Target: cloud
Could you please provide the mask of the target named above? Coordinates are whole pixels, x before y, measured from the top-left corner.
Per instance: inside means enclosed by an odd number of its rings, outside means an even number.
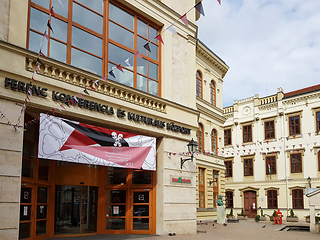
[[[214,1],[204,1],[203,5],[206,13],[206,17],[201,17],[197,22],[199,27],[198,38],[227,63],[230,68],[224,80],[223,94],[224,98],[224,106],[229,106],[233,104],[233,100],[238,100],[250,97],[257,93],[261,97],[277,93],[277,88],[281,87],[287,92],[314,85],[319,83],[318,79],[320,66],[320,1],[307,0],[303,1],[298,0],[282,1],[250,0],[242,1],[222,0],[221,6]]]

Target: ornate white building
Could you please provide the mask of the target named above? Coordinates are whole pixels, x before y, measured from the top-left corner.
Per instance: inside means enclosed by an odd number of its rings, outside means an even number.
[[[235,100],[233,106],[224,108],[224,115],[227,119],[224,125],[224,148],[220,149],[225,158],[226,172],[226,198],[227,208],[234,208],[234,214],[240,213],[243,208],[246,215],[252,217],[261,213],[260,208],[266,214],[271,215],[278,207],[285,217],[290,214],[290,208],[300,219],[309,214],[309,207],[304,189],[320,187],[320,138],[319,134],[320,126],[320,84],[288,93],[284,93],[282,88],[279,88],[276,94],[260,99],[258,95],[242,100]]]

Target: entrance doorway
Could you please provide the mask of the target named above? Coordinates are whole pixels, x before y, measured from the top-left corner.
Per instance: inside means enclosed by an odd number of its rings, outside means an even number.
[[[88,186],[59,185],[56,186],[55,216],[54,235],[78,235],[92,233],[97,232],[97,211],[98,191],[98,187]]]
[[[249,217],[250,218],[255,218],[255,217],[257,213],[256,196],[256,192],[254,191],[246,191],[248,192],[244,192],[244,207],[245,215]]]

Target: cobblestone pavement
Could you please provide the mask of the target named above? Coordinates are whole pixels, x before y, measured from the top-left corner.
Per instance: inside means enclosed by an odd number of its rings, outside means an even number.
[[[93,240],[123,240],[128,239],[151,240],[162,240],[166,239],[179,240],[191,240],[196,239],[207,240],[211,239],[224,240],[243,239],[248,240],[254,239],[265,240],[275,239],[280,240],[310,240],[315,239],[320,240],[320,234],[315,234],[308,231],[296,231],[292,230],[288,231],[278,231],[288,225],[292,226],[297,225],[308,226],[307,224],[303,223],[288,224],[284,223],[284,225],[275,225],[271,222],[262,222],[256,223],[252,221],[241,221],[238,223],[228,223],[226,227],[220,224],[215,224],[212,227],[212,223],[198,225],[198,233],[195,235],[176,235],[172,236],[166,235],[161,236],[149,235],[96,235],[83,237],[69,238],[52,238],[51,240],[59,239],[60,240],[68,239]]]

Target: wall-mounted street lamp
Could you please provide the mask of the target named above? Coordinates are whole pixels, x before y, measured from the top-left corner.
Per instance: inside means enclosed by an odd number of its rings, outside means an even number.
[[[307,179],[309,186],[310,189],[311,187],[311,179],[310,175]]]
[[[189,154],[190,152],[191,154],[191,158],[183,159],[181,157],[181,170],[183,165],[186,161],[190,160],[193,161],[193,155],[194,153],[197,149],[198,144],[197,143],[193,141],[193,137],[192,139],[187,145]]]
[[[209,181],[209,184],[212,185],[212,183],[216,182],[216,184],[219,177],[219,172],[215,172],[214,176],[215,178],[215,180]]]

